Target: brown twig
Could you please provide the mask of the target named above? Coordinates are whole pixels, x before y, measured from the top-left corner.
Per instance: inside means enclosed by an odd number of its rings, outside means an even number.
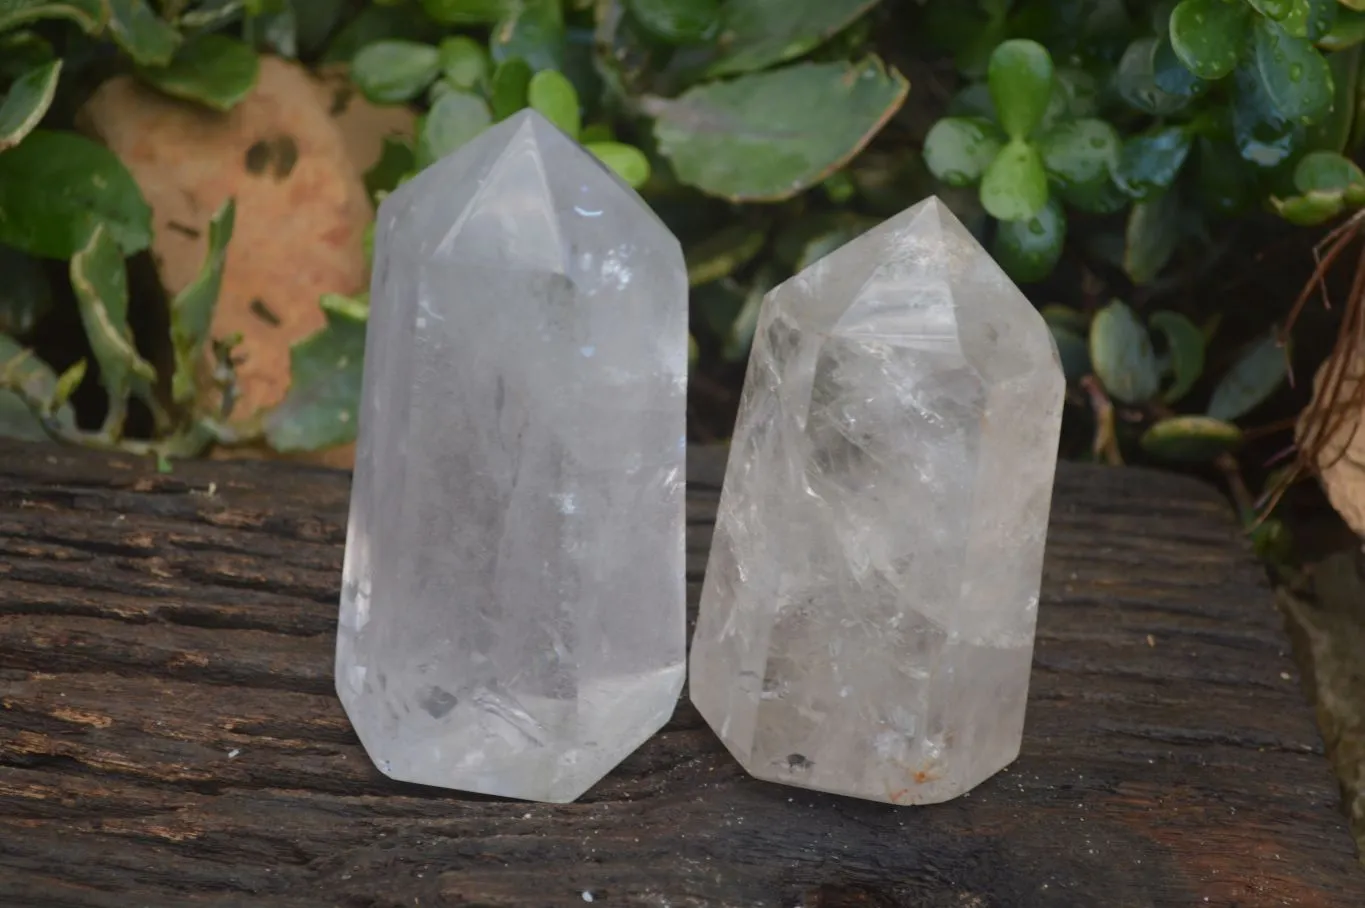
[[[1091,406],[1096,418],[1096,428],[1093,446],[1095,456],[1114,466],[1121,466],[1123,462],[1116,431],[1115,410],[1112,402],[1096,377],[1088,374],[1081,380],[1080,384],[1088,394]]]
[[[1255,518],[1253,526],[1263,520],[1263,515],[1257,515],[1254,499],[1242,476],[1237,460],[1230,454],[1225,452],[1215,457],[1214,464],[1223,475],[1232,498],[1238,509],[1240,518],[1245,521]]]
[[[1344,456],[1360,426],[1362,412],[1365,408],[1365,380],[1356,381],[1350,392],[1346,391],[1353,363],[1365,353],[1365,243],[1356,254],[1352,278],[1345,304],[1341,308],[1341,321],[1333,347],[1322,369],[1320,383],[1297,422],[1299,436],[1293,465],[1267,491],[1263,514],[1270,513],[1294,483],[1305,476],[1319,474]],[[1287,343],[1293,328],[1315,292],[1320,294],[1325,308],[1332,308],[1325,277],[1352,245],[1365,236],[1365,210],[1361,210],[1330,231],[1314,249],[1316,268],[1291,308],[1280,333],[1281,343]],[[1327,449],[1339,440],[1341,448],[1333,453]]]

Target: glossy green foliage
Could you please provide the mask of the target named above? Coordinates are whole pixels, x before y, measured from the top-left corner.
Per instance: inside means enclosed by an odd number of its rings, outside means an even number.
[[[1116,459],[1122,449],[1166,462],[1187,464],[1208,462],[1236,452],[1243,442],[1243,431],[1233,422],[1246,416],[1280,389],[1287,373],[1288,353],[1271,333],[1240,350],[1212,381],[1206,373],[1210,328],[1201,328],[1185,314],[1161,309],[1144,316],[1122,300],[1114,300],[1091,315],[1060,305],[1043,306],[1042,315],[1051,329],[1068,382],[1085,389],[1092,400],[1103,403],[1106,416],[1096,424],[1095,450],[1108,449]],[[1172,406],[1196,401],[1194,412],[1174,413]],[[1122,420],[1114,418],[1110,406],[1119,408]]]
[[[373,102],[413,109],[415,135],[385,137],[380,158],[361,178],[373,201],[509,115],[533,107],[636,190],[684,244],[692,289],[692,364],[697,375],[735,381],[757,329],[763,297],[772,287],[930,193],[940,193],[1012,277],[1043,301],[1099,280],[1083,309],[1044,308],[1072,393],[1112,413],[1104,443],[1131,455],[1191,463],[1236,451],[1238,427],[1284,380],[1284,351],[1263,341],[1244,352],[1212,349],[1203,316],[1170,295],[1241,215],[1270,209],[1294,224],[1321,224],[1365,204],[1365,175],[1353,161],[1365,129],[1360,93],[1365,16],[1332,0],[930,0],[902,5],[868,0],[257,0],[247,1],[27,0],[0,10],[0,267],[11,279],[0,291],[0,360],[14,367],[0,387],[0,429],[166,454],[194,454],[210,443],[261,442],[286,451],[320,448],[352,439],[368,305],[365,295],[321,300],[326,327],[293,348],[294,384],[280,406],[262,413],[233,412],[232,340],[208,332],[233,240],[249,213],[229,204],[200,224],[204,260],[191,284],[164,299],[167,349],[139,333],[148,299],[126,262],[147,251],[158,228],[137,184],[113,154],[73,129],[73,113],[105,73],[126,71],[154,89],[221,117],[254,90],[262,52],[298,58],[304,65],[346,63],[357,90]],[[36,340],[66,307],[90,362],[55,371]],[[959,71],[951,97],[909,82],[899,69],[951,58]],[[108,402],[78,430],[70,399]],[[125,416],[145,409],[152,428],[129,440]]]
[[[157,301],[127,269],[126,260],[150,248],[157,228],[138,184],[114,153],[72,129],[72,115],[102,78],[121,71],[212,116],[228,113],[255,89],[263,53],[298,59],[304,65],[345,63],[355,88],[373,104],[409,106],[417,116],[415,134],[384,136],[380,157],[361,177],[373,202],[507,116],[533,107],[645,197],[683,238],[706,298],[712,335],[693,343],[698,355],[738,363],[747,352],[764,290],[877,220],[914,200],[902,167],[858,167],[859,156],[899,111],[911,87],[903,76],[872,53],[873,18],[882,15],[879,0],[627,0],[612,4],[565,0],[251,0],[247,2],[127,0],[27,0],[0,6],[0,262],[11,279],[0,292],[0,331],[24,362],[0,388],[0,435],[13,424],[93,445],[152,451],[162,456],[195,453],[211,442],[263,442],[285,451],[339,444],[351,437],[367,302],[329,296],[326,328],[293,350],[294,385],[279,407],[262,413],[234,413],[233,340],[209,333],[234,231],[251,215],[231,204],[193,228],[207,241],[201,271],[179,292]],[[995,238],[1000,252],[1041,275],[1061,248],[1062,210],[1048,202],[1041,156],[1029,145],[997,165],[1000,205],[1027,219]],[[99,432],[80,432],[72,420],[52,421],[85,376],[83,368],[57,377],[24,342],[64,305],[87,335],[71,347],[94,350],[89,386],[98,382],[108,406]],[[1039,45],[1022,42],[996,76],[1014,128],[1030,131],[1048,111],[1052,63]],[[769,214],[736,225],[725,205],[735,202],[791,205],[788,220],[808,234],[794,258],[779,255]],[[165,307],[166,339],[133,336],[148,305]],[[150,437],[129,440],[124,426],[134,400],[151,412]],[[1033,174],[1019,193],[1013,163]]]
[[[934,3],[924,13],[925,30],[957,61],[966,84],[925,138],[925,165],[947,187],[980,185],[980,201],[987,214],[1002,222],[1031,219],[1049,198],[1061,202],[1065,218],[1125,214],[1122,225],[1102,225],[1111,234],[1084,233],[1088,246],[1120,251],[1106,255],[1136,284],[1156,284],[1183,260],[1199,256],[1198,246],[1182,240],[1217,234],[1220,220],[1268,205],[1294,224],[1319,224],[1362,205],[1356,175],[1343,165],[1364,136],[1357,45],[1365,41],[1365,16],[1333,0],[1168,0],[1133,3],[1050,1]],[[1020,281],[1038,281],[1037,267],[1010,258],[1007,268]],[[1047,181],[1041,188],[1025,144],[1039,150]],[[1334,153],[1333,166],[1314,155]]]

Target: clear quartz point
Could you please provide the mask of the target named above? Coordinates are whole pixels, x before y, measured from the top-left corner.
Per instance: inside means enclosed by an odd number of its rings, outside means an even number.
[[[1012,762],[1020,748],[1065,382],[1051,334],[1040,315],[943,203],[929,198],[839,249],[769,293],[762,306],[732,445],[690,660],[690,697],[746,771],[763,779],[896,804],[932,803],[959,796]]]
[[[540,115],[528,110],[494,126],[395,191],[379,207],[356,464],[348,529],[336,661],[336,690],[368,754],[384,773],[399,780],[522,799],[563,802],[577,798],[663,725],[676,706],[685,671],[684,488],[687,357],[687,277],[678,241],[628,186]]]

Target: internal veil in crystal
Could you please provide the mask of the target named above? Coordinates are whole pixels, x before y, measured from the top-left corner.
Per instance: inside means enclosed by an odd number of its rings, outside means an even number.
[[[748,771],[764,779],[902,805],[945,800],[966,791],[1014,760],[1020,747],[1065,382],[1043,318],[950,212],[930,198],[834,252],[769,293],[762,307],[731,451],[691,657],[690,692],[696,707]]]
[[[379,208],[358,449],[347,542],[336,663],[337,692],[368,753],[384,773],[401,780],[524,799],[563,801],[575,799],[660,727],[674,710],[684,675],[683,487],[687,340],[687,277],[677,241],[629,187],[538,114],[527,111],[502,122],[393,192]]]

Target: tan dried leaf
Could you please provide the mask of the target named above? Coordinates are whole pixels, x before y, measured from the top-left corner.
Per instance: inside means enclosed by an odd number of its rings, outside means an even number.
[[[1365,354],[1356,357],[1346,369],[1341,386],[1335,397],[1338,402],[1336,411],[1326,422],[1331,431],[1321,445],[1315,466],[1321,483],[1332,505],[1357,534],[1365,536],[1365,431],[1360,430],[1365,411],[1361,405],[1360,382],[1365,379]],[[1304,413],[1311,413],[1323,405],[1322,397],[1332,361],[1328,360],[1319,370],[1314,380],[1314,403]],[[1296,431],[1296,440],[1303,446],[1309,429],[1305,419],[1301,418]]]

